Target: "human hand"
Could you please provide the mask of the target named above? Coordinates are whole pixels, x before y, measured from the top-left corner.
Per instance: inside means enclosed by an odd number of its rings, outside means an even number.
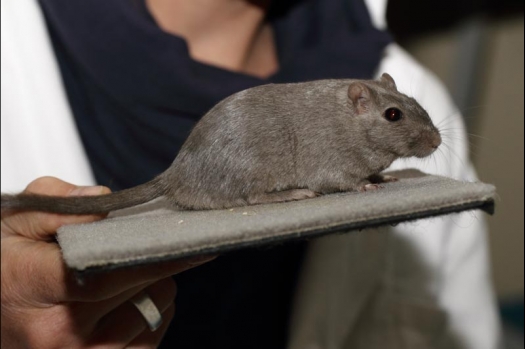
[[[174,300],[176,292],[176,285],[170,276],[204,263],[214,258],[207,257],[125,269],[89,276],[80,285],[64,264],[60,250],[54,238],[56,230],[64,224],[83,223],[98,220],[104,216],[88,216],[62,215],[37,212],[13,212],[1,218],[1,343],[3,348],[64,348],[83,348],[92,347],[115,348],[153,348],[158,346],[174,314]],[[34,181],[26,188],[26,192],[50,195],[98,195],[108,193],[110,189],[103,187],[78,187],[51,177],[43,177]],[[163,323],[157,331],[151,332],[141,314],[128,300],[143,290],[148,294],[162,315]]]

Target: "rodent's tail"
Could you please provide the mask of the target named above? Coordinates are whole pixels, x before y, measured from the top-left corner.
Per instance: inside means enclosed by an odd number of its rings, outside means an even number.
[[[75,196],[65,197],[23,193],[15,195],[5,194],[1,194],[1,207],[2,215],[7,211],[40,211],[53,213],[70,214],[100,214],[141,204],[152,200],[164,194],[166,190],[160,178],[161,177],[157,177],[151,181],[141,185],[124,190],[108,194],[97,196]]]

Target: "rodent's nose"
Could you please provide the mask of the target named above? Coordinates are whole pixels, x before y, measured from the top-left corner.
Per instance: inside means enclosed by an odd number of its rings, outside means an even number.
[[[432,135],[431,142],[431,147],[435,149],[437,149],[441,143],[442,141],[441,137],[439,133],[435,133]]]

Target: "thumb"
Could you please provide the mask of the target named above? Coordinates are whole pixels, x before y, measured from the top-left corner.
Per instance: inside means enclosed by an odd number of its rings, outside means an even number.
[[[77,186],[69,192],[66,196],[93,196],[105,194],[109,193],[111,191],[107,188],[102,186]]]
[[[36,240],[52,240],[58,228],[63,225],[70,224],[86,223],[102,219],[106,215],[68,215],[31,211],[25,212],[17,212],[2,218],[2,234],[14,234],[21,235]],[[24,192],[46,195],[59,196],[77,196],[98,195],[107,194],[111,192],[108,187],[98,186],[76,186],[53,177],[41,177],[30,183]]]

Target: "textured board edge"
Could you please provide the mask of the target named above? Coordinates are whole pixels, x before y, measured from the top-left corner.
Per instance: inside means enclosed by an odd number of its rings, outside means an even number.
[[[179,252],[154,255],[115,260],[110,263],[85,265],[82,269],[74,266],[70,266],[80,280],[91,274],[95,274],[124,268],[178,260],[199,255],[210,255],[227,253],[246,248],[268,247],[286,242],[315,238],[336,233],[349,233],[353,231],[383,226],[394,225],[404,222],[414,221],[418,219],[436,217],[454,213],[479,209],[491,215],[495,212],[495,204],[493,196],[484,199],[474,200],[452,205],[448,205],[401,214],[351,222],[339,222],[331,226],[324,226],[312,227],[285,232],[269,237],[220,244],[215,246]]]

